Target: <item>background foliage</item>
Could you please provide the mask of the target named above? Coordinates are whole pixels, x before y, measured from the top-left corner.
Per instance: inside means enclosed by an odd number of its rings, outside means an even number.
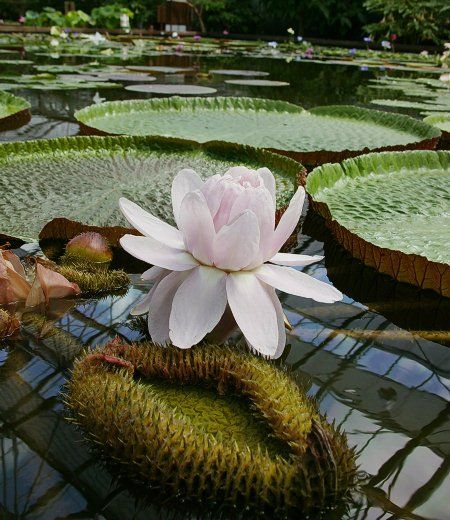
[[[446,0],[188,0],[196,13],[196,29],[219,33],[226,31],[236,34],[250,33],[272,35],[285,35],[288,28],[292,27],[298,35],[331,39],[349,39],[358,40],[369,34],[380,40],[396,35],[401,42],[414,43],[441,43],[450,39],[450,2]],[[74,27],[90,24],[109,28],[119,27],[119,8],[127,8],[134,13],[133,26],[158,28],[156,18],[157,6],[165,0],[76,0],[76,14],[71,15],[67,25]],[[64,9],[64,0],[0,0],[0,18],[16,20],[28,10],[35,12],[36,22],[53,23],[60,25]],[[57,12],[46,12],[44,8],[53,8]]]
[[[381,20],[366,27],[368,32],[387,37],[395,34],[404,41],[413,42],[427,40],[436,42],[447,41],[450,37],[450,0],[366,0],[364,6],[370,11],[377,13],[381,16]]]

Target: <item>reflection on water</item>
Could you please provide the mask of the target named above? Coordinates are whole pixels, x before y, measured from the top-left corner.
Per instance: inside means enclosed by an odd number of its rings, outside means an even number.
[[[366,475],[363,485],[355,495],[348,518],[369,519],[395,518],[441,520],[449,519],[450,399],[449,301],[421,292],[378,275],[350,258],[335,246],[319,223],[308,214],[296,251],[306,254],[326,254],[326,261],[304,268],[318,279],[332,282],[345,293],[344,301],[331,305],[324,305],[294,296],[284,297],[283,305],[293,328],[284,357],[296,378],[318,402],[320,409],[347,432],[350,444],[358,451],[360,468]],[[171,511],[137,501],[125,484],[118,481],[102,466],[81,441],[81,434],[65,420],[60,390],[67,378],[73,358],[86,346],[100,345],[118,335],[128,341],[140,339],[142,331],[129,316],[129,310],[149,287],[133,277],[134,284],[126,296],[79,302],[54,302],[45,315],[29,312],[23,314],[23,327],[19,337],[0,346],[0,517],[50,520],[58,518],[85,518],[130,519],[169,518]],[[284,97],[307,106],[335,102],[354,102],[354,87],[364,81],[362,72],[310,64],[286,66],[284,62],[227,58],[198,62],[201,67],[220,64],[232,68],[259,68],[272,71],[271,78],[290,81],[294,86],[289,89],[263,90],[223,87],[221,93]],[[71,118],[73,110],[90,103],[95,92],[27,92],[36,113],[30,124],[15,132],[0,134],[0,140],[74,134],[77,129]],[[152,64],[191,65],[197,58],[180,60],[151,60]],[[124,91],[105,91],[101,95],[110,99],[130,95]],[[215,85],[218,79],[203,82]]]
[[[285,297],[283,304],[293,330],[288,339],[285,360],[294,370],[294,375],[315,397],[321,410],[343,427],[359,455],[360,469],[368,474],[363,488],[356,496],[349,518],[385,518],[382,511],[405,518],[447,519],[448,515],[450,436],[450,350],[438,342],[423,338],[394,324],[383,314],[347,296],[341,302],[328,306],[293,296]],[[139,339],[143,334],[128,315],[129,310],[149,287],[134,276],[134,284],[126,296],[79,302],[53,302],[46,315],[30,312],[23,315],[23,329],[20,337],[8,343],[0,353],[0,406],[2,447],[1,502],[6,510],[15,515],[25,514],[32,518],[63,518],[76,513],[99,513],[109,518],[148,518],[156,514],[149,505],[136,504],[129,491],[111,477],[80,441],[80,433],[63,419],[63,408],[58,396],[74,357],[87,345],[93,346],[102,344],[118,335],[130,341]],[[304,235],[297,249],[306,254],[321,254],[323,243]],[[323,280],[328,280],[324,262],[305,268],[309,274]]]

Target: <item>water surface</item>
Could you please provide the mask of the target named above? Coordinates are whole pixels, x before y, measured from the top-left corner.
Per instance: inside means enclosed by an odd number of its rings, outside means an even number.
[[[337,286],[345,295],[343,301],[329,306],[298,297],[280,295],[287,315],[293,327],[283,359],[294,369],[294,376],[317,400],[320,410],[347,432],[350,445],[356,448],[363,481],[345,518],[386,520],[395,518],[439,520],[449,519],[450,467],[450,301],[378,275],[351,258],[332,242],[320,220],[308,212],[295,251],[313,255],[327,254],[324,261],[305,268],[305,272]],[[74,357],[86,346],[98,346],[118,335],[130,341],[142,337],[128,311],[149,287],[134,277],[134,284],[126,296],[78,302],[54,302],[45,315],[29,313],[23,316],[24,327],[17,338],[0,346],[0,442],[1,456],[0,489],[0,517],[50,520],[68,518],[131,519],[170,518],[174,508],[135,500],[131,489],[103,467],[85,445],[79,432],[66,420],[60,393]],[[219,75],[202,81],[190,76],[171,75],[162,81],[197,83],[217,88],[219,95],[259,96],[291,101],[308,107],[326,104],[366,104],[369,98],[367,80],[383,71],[368,72],[352,67],[291,62],[268,59],[173,57],[155,57],[135,61],[139,65],[184,66],[205,70],[209,68],[237,68],[266,70],[273,80],[289,81],[292,87],[264,88],[227,85]],[[20,91],[32,104],[32,122],[16,131],[0,133],[0,140],[9,141],[75,135],[79,131],[72,112],[92,103],[97,92],[88,90],[48,92]],[[97,95],[108,100],[148,97],[122,90],[102,90]],[[41,63],[48,63],[49,57],[37,57]],[[65,62],[83,62],[83,58],[69,59]]]

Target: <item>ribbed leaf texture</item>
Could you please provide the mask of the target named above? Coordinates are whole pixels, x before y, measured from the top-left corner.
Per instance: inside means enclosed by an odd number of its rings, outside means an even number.
[[[122,196],[129,198],[164,220],[173,223],[171,199],[171,185],[174,177],[182,168],[193,168],[203,177],[225,173],[228,168],[242,164],[252,168],[268,167],[274,172],[277,184],[277,203],[279,208],[285,207],[295,191],[298,182],[304,183],[305,171],[301,165],[290,159],[265,151],[228,143],[211,143],[200,145],[191,141],[164,138],[134,137],[77,137],[0,145],[0,190],[3,195],[0,199],[0,234],[28,240],[36,240],[43,226],[56,217],[62,217],[89,225],[100,226],[96,230],[103,234],[105,227],[128,226],[119,210],[118,199]],[[49,231],[45,238],[52,238]]]

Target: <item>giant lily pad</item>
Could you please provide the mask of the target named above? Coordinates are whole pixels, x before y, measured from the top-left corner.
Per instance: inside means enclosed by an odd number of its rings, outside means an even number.
[[[24,99],[2,91],[0,91],[0,131],[11,130],[19,127],[27,123],[30,119],[30,114],[29,109],[31,105]]]
[[[110,102],[85,108],[75,113],[84,133],[106,134],[157,135],[193,139],[199,142],[220,140],[261,147],[287,155],[308,164],[314,164],[333,161],[371,151],[414,148],[434,148],[440,135],[439,130],[406,116],[347,106],[318,107],[308,111],[296,105],[280,101],[248,98],[219,97],[215,98],[175,98]]]
[[[431,115],[424,118],[424,122],[428,124],[432,125],[439,129],[442,133],[441,142],[443,147],[450,148],[450,113],[445,113],[447,114]]]
[[[72,378],[68,386],[67,402],[74,420],[101,451],[106,460],[115,459],[126,476],[151,490],[156,487],[159,495],[201,505],[203,513],[213,506],[229,511],[225,518],[234,518],[237,510],[253,511],[255,517],[277,518],[314,517],[321,511],[341,506],[354,482],[355,472],[354,454],[347,446],[345,438],[322,418],[312,401],[285,373],[264,360],[230,347],[206,345],[187,350],[160,347],[150,343],[126,344],[119,340],[87,354],[76,361]]]
[[[336,239],[354,256],[366,264],[400,281],[410,283],[425,289],[432,289],[445,296],[450,296],[450,152],[415,151],[404,153],[372,154],[345,161],[341,164],[327,164],[313,170],[308,177],[307,189],[312,198],[313,207],[324,216]]]
[[[295,161],[259,149],[224,143],[211,143],[202,145],[189,141],[162,138],[116,137],[99,138],[91,137],[79,137],[29,142],[6,143],[0,146],[0,234],[30,240],[36,240],[43,226],[53,218],[62,217],[90,225],[113,227],[127,224],[118,210],[118,198],[125,195],[165,220],[172,222],[171,199],[170,190],[173,177],[183,168],[191,167],[204,177],[218,173],[223,173],[232,166],[242,164],[255,168],[266,166],[273,170],[276,177],[278,193],[277,200],[279,208],[284,207],[292,196],[299,178],[304,179],[304,168]]]
[[[419,102],[406,100],[388,99],[375,99],[370,102],[373,104],[399,108],[414,109],[424,111],[428,111],[445,112],[450,110],[450,99],[447,95],[446,99],[439,97],[428,102]]]

